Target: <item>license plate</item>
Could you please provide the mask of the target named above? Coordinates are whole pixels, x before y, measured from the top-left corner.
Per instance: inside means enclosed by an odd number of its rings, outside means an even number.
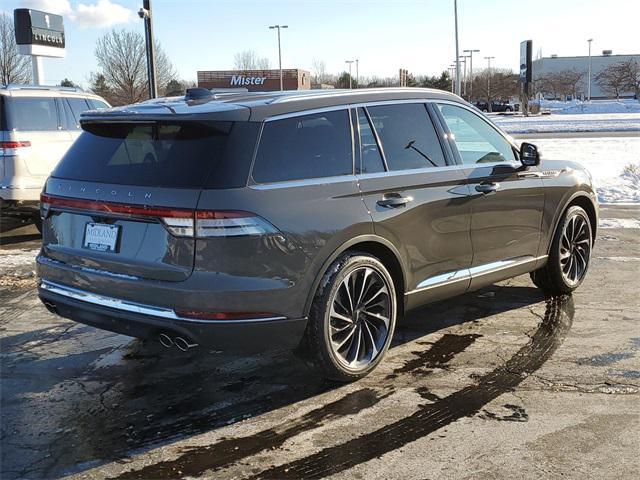
[[[86,223],[83,247],[93,250],[107,252],[116,252],[120,226],[94,223]]]

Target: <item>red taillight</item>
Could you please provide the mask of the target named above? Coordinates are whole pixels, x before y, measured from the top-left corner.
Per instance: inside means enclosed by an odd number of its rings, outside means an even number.
[[[32,142],[28,141],[0,141],[0,148],[7,149],[15,149],[19,148],[30,147]]]
[[[201,320],[238,320],[257,319],[274,318],[279,316],[275,314],[266,312],[211,312],[187,310],[176,310],[175,312],[179,317],[196,319]]]
[[[64,197],[55,197],[45,194],[41,194],[41,203],[45,203],[53,206],[64,207],[91,211],[111,213],[118,213],[135,216],[161,217],[176,218],[193,218],[193,210],[187,209],[179,209],[164,207],[158,207],[152,206],[123,204],[112,202],[77,199],[73,199]]]
[[[0,141],[0,154],[4,156],[14,156],[18,154],[20,149],[28,148],[32,146],[30,141]]]
[[[53,196],[46,194],[41,194],[41,203],[48,206],[72,208],[92,212],[116,213],[139,217],[148,217],[159,218],[171,233],[177,236],[193,237],[195,231],[195,236],[199,238],[260,235],[277,232],[274,226],[252,212],[228,210],[222,211],[196,211],[189,209],[124,204],[112,202],[87,200]]]

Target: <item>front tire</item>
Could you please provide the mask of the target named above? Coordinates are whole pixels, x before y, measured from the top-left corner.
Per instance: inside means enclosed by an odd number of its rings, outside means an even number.
[[[546,294],[567,294],[573,292],[581,284],[585,277],[589,266],[592,247],[592,228],[589,217],[583,208],[574,205],[567,209],[556,229],[549,254],[547,265],[531,273],[531,277],[535,285],[542,289]]]
[[[385,266],[375,257],[360,252],[345,252],[329,268],[322,279],[312,305],[305,340],[305,356],[311,365],[324,377],[333,380],[344,382],[354,381],[365,376],[375,369],[385,355],[391,341],[394,330],[397,310],[397,298],[392,278]]]

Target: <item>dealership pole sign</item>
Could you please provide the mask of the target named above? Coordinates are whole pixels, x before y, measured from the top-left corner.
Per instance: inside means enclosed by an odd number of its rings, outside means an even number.
[[[14,25],[16,42],[18,49],[18,53],[32,56],[33,84],[40,85],[44,83],[42,61],[42,57],[65,58],[65,38],[64,25],[62,16],[36,10],[21,8],[14,10]]]
[[[519,79],[521,83],[526,84],[531,83],[532,79],[532,40],[527,40],[520,43],[520,72]]]

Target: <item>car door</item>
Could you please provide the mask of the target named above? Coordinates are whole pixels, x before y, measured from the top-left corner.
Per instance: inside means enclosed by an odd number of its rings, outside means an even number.
[[[469,283],[468,269],[472,258],[470,234],[470,217],[469,193],[464,172],[453,161],[442,130],[438,131],[432,120],[425,103],[396,103],[356,108],[351,117],[355,119],[360,159],[357,176],[363,199],[372,217],[376,234],[391,242],[403,258],[405,266],[406,300],[407,308],[467,291]]]
[[[540,242],[544,197],[542,181],[537,174],[537,167],[524,167],[519,160],[516,150],[503,134],[480,115],[461,105],[443,102],[438,104],[438,109],[447,128],[452,148],[466,175],[472,197],[470,204],[472,209],[471,236],[473,247],[473,259],[470,271],[472,276],[471,289],[494,281],[529,271],[535,263]]]

